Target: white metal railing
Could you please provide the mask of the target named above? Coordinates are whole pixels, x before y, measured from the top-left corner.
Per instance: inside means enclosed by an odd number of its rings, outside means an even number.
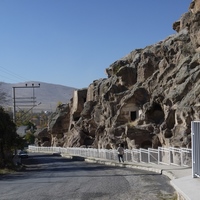
[[[158,150],[156,149],[149,148],[148,151],[149,151],[148,155],[148,159],[149,163],[156,164],[158,164]]]
[[[181,164],[184,166],[192,166],[192,149],[184,148],[182,148],[181,151],[182,155],[181,153]]]
[[[150,148],[146,149],[139,148],[141,149],[136,149],[128,150],[130,149],[125,149],[124,154],[124,161],[129,162],[138,162],[156,164],[178,165],[179,166],[192,166],[192,151],[191,149],[183,148],[176,148],[172,147],[168,148],[159,147],[158,149],[154,149]],[[73,156],[89,157],[94,158],[98,158],[110,160],[117,160],[117,150],[113,149],[104,149],[84,148],[80,148],[74,147],[74,148],[52,147],[45,147],[29,146],[28,150],[35,152],[52,153],[56,153],[67,154]]]
[[[192,143],[192,177],[194,178],[196,177],[200,177],[200,121],[192,121],[191,124]]]
[[[170,152],[169,148],[158,147],[158,164],[165,164],[169,165],[170,163]]]

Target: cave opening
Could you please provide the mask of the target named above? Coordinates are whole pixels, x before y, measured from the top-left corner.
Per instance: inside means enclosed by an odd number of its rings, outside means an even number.
[[[137,112],[135,111],[131,111],[130,114],[131,121],[135,121],[137,117]]]
[[[141,144],[141,148],[148,149],[148,148],[152,148],[152,142],[150,141],[145,141]]]
[[[42,137],[42,142],[49,142],[50,140],[50,138],[46,137]]]
[[[165,117],[164,112],[161,106],[159,105],[161,104],[155,103],[154,103],[150,109],[146,112],[147,119],[151,122],[153,123],[160,124],[163,122]]]

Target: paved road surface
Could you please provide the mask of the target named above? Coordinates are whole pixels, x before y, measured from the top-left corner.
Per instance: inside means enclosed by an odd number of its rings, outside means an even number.
[[[170,185],[168,177],[150,172],[132,169],[106,166],[98,164],[87,163],[83,161],[80,161],[63,158],[57,155],[31,154],[28,159],[23,159],[23,161],[26,166],[26,170],[24,171],[9,175],[4,176],[0,176],[0,200],[123,200],[168,200],[173,198],[175,194],[174,188]]]

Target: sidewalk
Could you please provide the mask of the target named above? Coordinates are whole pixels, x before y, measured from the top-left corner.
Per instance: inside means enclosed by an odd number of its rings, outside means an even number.
[[[123,163],[118,163],[117,161],[113,161],[101,159],[91,158],[85,158],[86,162],[103,164],[111,166],[115,166],[139,169],[144,170],[151,171],[168,176],[171,180],[170,182],[171,184],[177,192],[178,196],[178,200],[199,200],[200,198],[200,178],[192,178],[192,168],[190,167],[185,167],[170,165],[160,165],[144,163],[131,163],[127,162]]]

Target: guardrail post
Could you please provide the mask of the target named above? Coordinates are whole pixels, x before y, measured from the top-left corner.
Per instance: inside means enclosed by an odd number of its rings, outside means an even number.
[[[148,147],[148,163],[150,163],[150,152]]]

